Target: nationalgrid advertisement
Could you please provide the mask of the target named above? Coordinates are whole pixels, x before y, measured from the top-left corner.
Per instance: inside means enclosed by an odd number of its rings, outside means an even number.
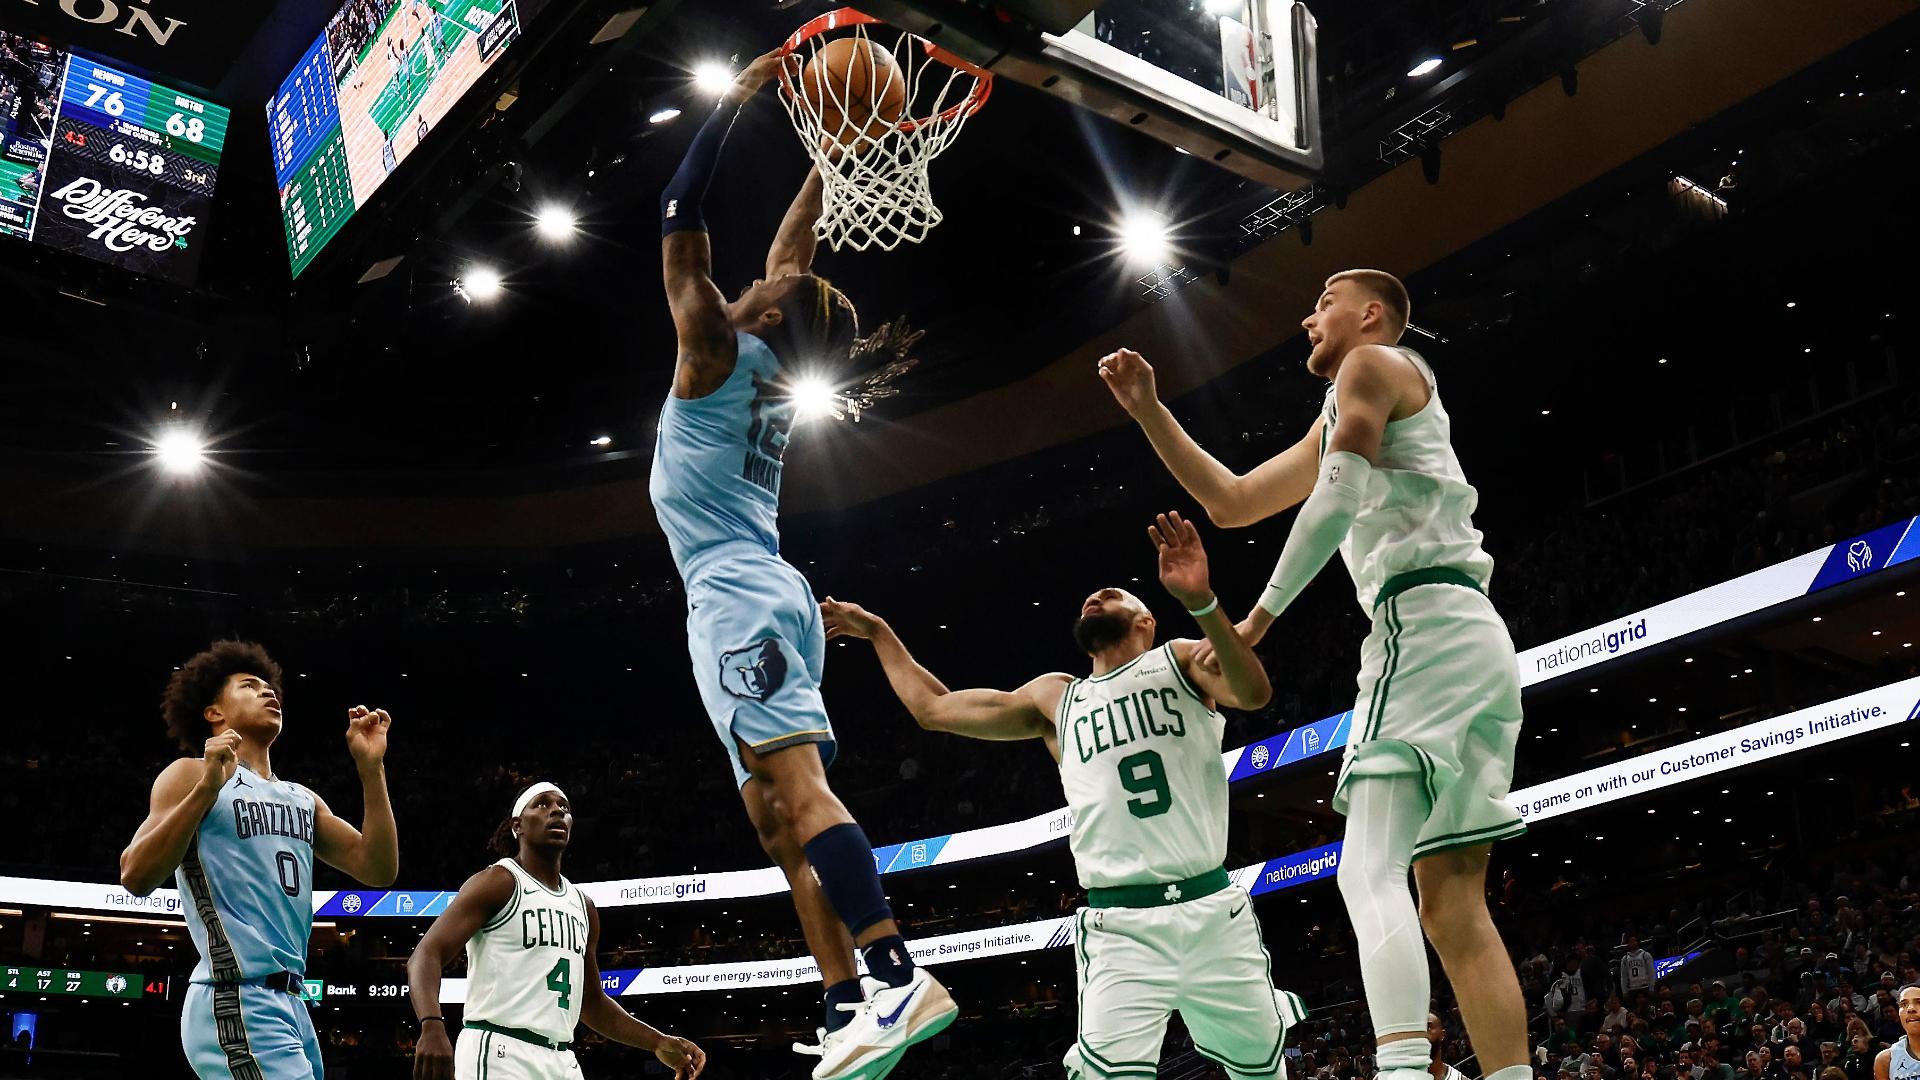
[[[1515,791],[1509,800],[1531,824],[1920,719],[1920,683],[1917,677]],[[1909,560],[1920,546],[1910,519],[1652,608],[1607,627],[1596,628],[1520,655],[1523,686],[1633,650],[1652,640],[1671,640],[1709,624],[1759,610]],[[1072,814],[1062,809],[1021,821],[874,849],[876,867],[886,874],[1031,849],[1064,838],[1073,828]],[[598,906],[611,907],[767,896],[786,891],[781,871],[772,868],[579,884]],[[640,995],[747,986],[783,986],[818,980],[810,958],[603,972],[609,993]],[[182,914],[178,893],[163,889],[143,898],[105,884],[0,877],[0,902],[167,915]],[[910,941],[916,961],[929,964],[1062,947],[1071,939],[1071,918],[1060,918]],[[1344,748],[1352,718],[1349,712],[1222,754],[1233,783]],[[317,918],[432,918],[447,909],[453,891],[360,890],[313,893]],[[1256,896],[1330,879],[1338,870],[1339,842],[1242,867],[1230,873],[1235,884]],[[405,986],[337,984],[308,980],[309,997],[398,996]],[[464,981],[448,979],[443,1001],[463,1001]],[[1567,660],[1569,643],[1597,643],[1598,649]],[[1679,966],[1691,957],[1671,957],[1661,962]],[[1528,677],[1529,666],[1554,672]],[[1701,610],[1720,614],[1702,623]]]

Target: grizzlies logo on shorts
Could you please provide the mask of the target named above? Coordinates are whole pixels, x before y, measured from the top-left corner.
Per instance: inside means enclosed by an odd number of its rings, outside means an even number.
[[[734,696],[763,702],[784,684],[788,670],[787,660],[776,638],[767,638],[753,645],[723,653],[719,661],[721,686]]]
[[[824,670],[824,631],[817,603],[803,575],[777,556],[747,544],[727,545],[699,561],[688,578],[688,647],[702,701],[729,758],[738,785],[750,779],[740,753],[742,745],[758,755],[776,752],[801,743],[817,743],[823,760],[831,763],[834,737],[819,690]]]

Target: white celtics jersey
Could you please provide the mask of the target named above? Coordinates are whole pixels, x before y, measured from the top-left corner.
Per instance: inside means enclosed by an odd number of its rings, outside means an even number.
[[[1062,784],[1075,820],[1069,843],[1082,888],[1180,882],[1223,867],[1227,835],[1228,781],[1221,754],[1224,721],[1189,684],[1168,644],[1147,652],[1108,674],[1072,681],[1063,693],[1057,717]]]
[[[1477,503],[1477,492],[1466,479],[1450,443],[1450,420],[1441,402],[1430,366],[1412,349],[1399,348],[1428,382],[1429,400],[1423,409],[1398,421],[1388,423],[1358,513],[1339,550],[1351,573],[1362,610],[1370,613],[1381,587],[1392,577],[1403,572],[1440,567],[1457,569],[1487,590],[1494,560],[1482,549],[1482,534],[1470,520]],[[1334,386],[1325,395],[1320,453],[1324,457],[1339,419]]]
[[[515,875],[513,899],[467,942],[468,989],[463,1019],[531,1031],[557,1042],[571,1042],[585,994],[596,989],[585,984],[589,920],[586,897],[563,876],[559,893],[549,889],[509,858],[497,862]]]

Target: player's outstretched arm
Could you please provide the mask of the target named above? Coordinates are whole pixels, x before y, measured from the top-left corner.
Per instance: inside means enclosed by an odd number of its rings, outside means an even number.
[[[495,864],[471,876],[461,887],[445,911],[435,919],[406,963],[408,993],[419,1025],[413,1065],[413,1080],[453,1080],[453,1048],[439,997],[444,969],[464,948],[467,942],[511,902],[516,884],[511,872]]]
[[[712,392],[730,376],[737,358],[737,347],[723,294],[712,280],[712,255],[702,206],[729,131],[743,104],[770,78],[784,57],[777,49],[756,59],[738,76],[693,139],[681,164],[661,194],[663,282],[679,343],[673,391],[682,398],[700,397]]]
[[[236,731],[225,731],[208,739],[202,759],[182,758],[171,763],[157,776],[150,795],[150,812],[120,857],[120,880],[123,887],[138,897],[150,894],[178,867],[200,824],[212,808],[220,790],[235,770],[240,736]]]
[[[785,215],[768,253],[765,270],[766,279],[809,273],[818,247],[814,227],[821,216],[823,208],[823,182],[816,166],[811,169]]]
[[[1194,662],[1195,642],[1176,643],[1176,654],[1197,689],[1223,705],[1247,711],[1265,706],[1272,697],[1272,685],[1261,663],[1224,612],[1211,585],[1208,560],[1195,526],[1176,513],[1162,514],[1148,528],[1149,538],[1157,547],[1161,583],[1196,619],[1213,649],[1213,660],[1205,665]]]
[[[828,598],[820,604],[829,640],[844,636],[870,640],[896,695],[922,727],[980,739],[1001,741],[1043,738],[1052,731],[1051,716],[1070,677],[1057,673],[1040,676],[1012,692],[988,689],[951,690],[915,659],[885,620],[854,604]]]
[[[1158,397],[1152,367],[1137,353],[1123,348],[1100,359],[1097,371],[1119,403],[1140,426],[1161,459],[1184,489],[1200,503],[1215,526],[1236,527],[1253,524],[1300,503],[1312,489],[1320,423],[1319,419],[1298,443],[1245,474],[1237,474],[1199,446]]]
[[[583,1001],[580,1018],[589,1028],[611,1040],[651,1052],[664,1065],[673,1070],[674,1080],[693,1080],[701,1074],[706,1063],[705,1053],[691,1040],[666,1034],[635,1018],[606,994],[597,960],[600,925],[596,907],[588,900],[589,929],[585,960],[584,986],[588,995]]]
[[[1296,518],[1269,584],[1248,620],[1255,642],[1335,554],[1357,515],[1386,426],[1398,401],[1398,390],[1387,366],[1396,362],[1394,352],[1382,346],[1364,346],[1351,352],[1343,363],[1335,392],[1340,421],[1321,461],[1312,493]]]
[[[347,745],[362,784],[364,810],[362,827],[358,829],[333,813],[325,801],[316,794],[315,856],[368,886],[387,887],[397,878],[398,860],[397,831],[385,777],[384,761],[391,718],[385,710],[355,706],[348,711]]]

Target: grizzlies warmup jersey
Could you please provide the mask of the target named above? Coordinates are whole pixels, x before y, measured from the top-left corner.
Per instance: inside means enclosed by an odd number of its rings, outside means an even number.
[[[1228,782],[1220,751],[1225,722],[1186,680],[1169,642],[1106,674],[1072,681],[1063,693],[1057,718],[1063,786],[1076,821],[1069,841],[1081,887],[1094,888],[1182,881],[1223,867],[1228,817]]]
[[[303,975],[312,921],[312,862],[317,800],[311,791],[298,784],[261,777],[240,763],[198,828],[174,877],[184,903],[189,931],[200,957],[190,979],[197,983],[256,981],[282,972]]]

